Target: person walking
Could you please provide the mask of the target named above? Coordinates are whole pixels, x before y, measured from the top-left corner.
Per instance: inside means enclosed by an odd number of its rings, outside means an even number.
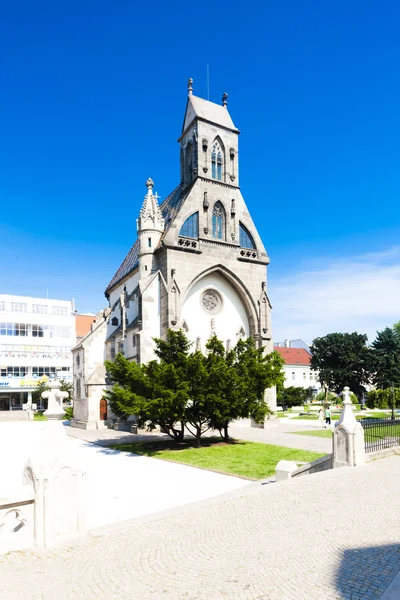
[[[328,406],[326,406],[325,411],[325,427],[330,426],[331,424],[331,414],[330,407]]]
[[[319,427],[323,428],[324,416],[324,411],[322,407],[321,407],[318,414],[318,421]]]

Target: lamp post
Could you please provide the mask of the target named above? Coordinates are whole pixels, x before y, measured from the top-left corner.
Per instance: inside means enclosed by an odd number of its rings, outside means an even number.
[[[396,419],[395,418],[394,411],[395,400],[394,393],[394,386],[392,381],[391,386],[391,390],[392,408],[392,420]]]
[[[329,387],[327,382],[325,381],[323,382],[324,392],[324,400],[325,404],[327,404],[328,398],[328,387]]]

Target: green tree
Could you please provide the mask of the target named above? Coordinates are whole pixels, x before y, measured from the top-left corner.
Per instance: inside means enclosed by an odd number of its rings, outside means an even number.
[[[371,363],[371,354],[367,344],[367,335],[355,333],[332,333],[314,340],[311,349],[312,354],[311,363],[311,369],[319,371],[319,379],[328,383],[330,389],[337,393],[341,392],[345,386],[349,386],[352,391],[359,397],[365,392],[365,385],[370,381]]]
[[[105,365],[109,377],[114,384],[111,391],[106,392],[106,396],[113,414],[121,418],[126,418],[130,415],[135,415],[141,428],[145,426],[151,431],[158,425],[176,441],[182,441],[184,434],[184,413],[188,397],[184,387],[179,369],[172,365],[162,362],[152,361],[146,365],[140,365],[129,361],[119,353],[114,362],[106,361]]]
[[[400,321],[399,321],[393,325],[393,329],[396,334],[396,335],[400,337]]]
[[[136,415],[139,425],[153,429],[158,425],[177,441],[183,440],[185,428],[195,437],[199,446],[203,435],[209,428],[218,429],[227,439],[229,423],[234,419],[249,416],[257,421],[264,419],[269,409],[264,397],[266,388],[283,383],[282,359],[277,353],[265,354],[263,348],[255,349],[253,340],[240,341],[233,350],[226,352],[223,343],[214,336],[208,341],[206,356],[199,352],[189,354],[190,344],[183,332],[168,331],[166,340],[155,339],[155,353],[159,359],[142,366],[130,362],[118,354],[114,362],[105,361],[107,372],[114,385],[112,390],[106,394],[111,410],[118,416]]]
[[[32,402],[38,405],[41,405],[42,399],[42,393],[49,390],[48,381],[46,380],[40,380],[37,384],[37,385],[36,389],[32,392]]]
[[[308,401],[312,396],[312,388],[304,388],[291,386],[281,390],[277,399],[278,405],[282,406],[286,406],[289,408],[301,405]]]
[[[281,356],[275,351],[267,354],[263,347],[257,349],[252,338],[245,340],[239,340],[235,348],[236,357],[235,364],[240,382],[243,401],[242,407],[239,416],[243,418],[250,417],[256,422],[262,422],[267,414],[271,412],[265,398],[265,393],[266,389],[276,386],[283,386],[284,376],[283,366],[284,362]]]
[[[372,344],[371,352],[372,356],[373,382],[379,389],[386,389],[392,386],[400,387],[400,338],[395,329],[387,327],[382,331],[377,333],[377,337]]]

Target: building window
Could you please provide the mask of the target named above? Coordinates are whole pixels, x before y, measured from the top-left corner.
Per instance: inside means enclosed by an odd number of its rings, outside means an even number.
[[[181,227],[179,235],[185,237],[194,238],[198,238],[198,211],[187,218]]]
[[[5,301],[0,301],[0,311],[5,311],[6,309]]]
[[[224,239],[224,222],[225,212],[222,203],[218,201],[214,206],[212,214],[212,237],[216,239]]]
[[[1,322],[0,325],[0,335],[7,336],[13,336],[14,324],[11,323]]]
[[[25,303],[15,302],[11,302],[11,311],[14,312],[27,312],[27,306],[29,306]]]
[[[0,368],[0,376],[3,377],[26,377],[26,376],[28,372],[28,367],[20,366],[9,366],[5,367]]]
[[[148,246],[150,249],[152,245],[152,241],[151,238],[148,238]]]
[[[212,149],[211,156],[212,178],[222,182],[223,164],[223,152],[220,143],[216,140],[213,144]]]
[[[239,237],[240,245],[241,247],[251,249],[256,249],[256,247],[253,239],[250,233],[249,232],[241,222],[239,225],[240,233]]]
[[[59,306],[54,306],[53,305],[52,310],[53,315],[62,316],[68,316],[68,309],[67,307]]]
[[[191,182],[193,177],[193,147],[191,142],[187,143],[185,159],[186,173],[186,180],[187,182]]]
[[[33,304],[32,305],[32,312],[36,314],[47,314],[48,312],[48,307],[47,305]]]
[[[307,378],[306,372],[303,372],[303,380],[306,380]]]
[[[118,326],[119,322],[117,317],[113,317],[111,321],[111,325],[114,326]]]
[[[43,332],[43,328],[39,325],[32,324],[32,336],[35,337],[43,337],[44,333]]]
[[[45,375],[48,377],[55,375],[56,371],[56,367],[42,366],[33,366],[32,369],[32,376],[36,377],[40,377]]]
[[[295,380],[295,372],[292,372],[292,380]]]
[[[81,355],[77,354],[76,359],[76,364],[78,368],[80,365],[80,356]]]
[[[28,334],[28,325],[23,323],[15,323],[14,326],[14,330],[13,335],[16,336],[27,336]]]

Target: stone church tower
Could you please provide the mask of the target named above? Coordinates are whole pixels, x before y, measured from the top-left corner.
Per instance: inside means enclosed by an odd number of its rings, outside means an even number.
[[[190,78],[185,114],[180,139],[180,184],[160,205],[151,179],[146,180],[147,191],[138,220],[138,238],[105,291],[111,307],[107,336],[107,355],[110,359],[121,350],[128,359],[145,362],[154,358],[152,337],[164,337],[168,329],[183,328],[195,348],[203,349],[208,338],[214,333],[230,348],[241,337],[253,336],[258,347],[263,346],[267,352],[273,351],[266,272],[269,259],[242,195],[239,185],[239,130],[235,127],[227,107],[227,93],[222,96],[222,106],[194,96]],[[269,390],[270,407],[275,409],[275,393]]]

